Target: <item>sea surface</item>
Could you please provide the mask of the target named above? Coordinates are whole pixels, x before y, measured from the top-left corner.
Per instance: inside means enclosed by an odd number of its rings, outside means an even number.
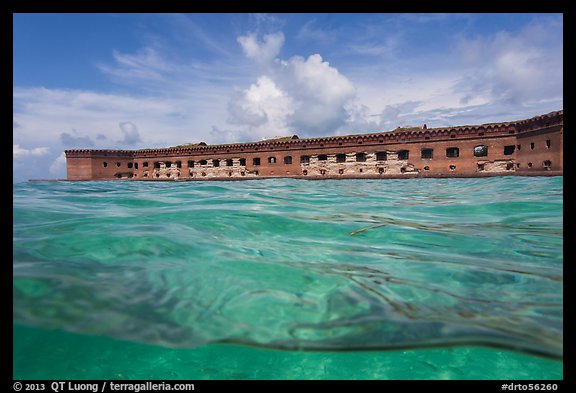
[[[563,370],[563,177],[503,177],[471,179],[322,180],[279,179],[232,182],[22,182],[13,184],[13,379],[562,379]]]

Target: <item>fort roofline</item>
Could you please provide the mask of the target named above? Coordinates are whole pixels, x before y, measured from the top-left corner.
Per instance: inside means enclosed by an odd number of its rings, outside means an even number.
[[[432,177],[472,176],[490,173],[512,174],[525,171],[528,175],[543,172],[561,174],[563,169],[563,109],[528,119],[504,122],[432,128],[422,127],[406,127],[384,132],[308,138],[300,138],[296,135],[253,142],[208,145],[203,143],[163,148],[134,150],[90,149],[65,150],[67,161],[67,179],[72,180],[139,179],[146,180],[239,179],[273,177],[321,177],[326,178],[420,176]]]
[[[427,136],[431,139],[441,139],[455,134],[457,138],[468,137],[476,137],[483,131],[485,136],[511,135],[511,130],[515,133],[522,133],[548,126],[563,124],[563,110],[533,117],[529,119],[506,122],[492,123],[487,123],[479,125],[468,125],[449,127],[423,128],[406,130],[398,129],[374,133],[305,138],[300,138],[295,135],[291,139],[277,138],[253,142],[242,142],[226,144],[185,146],[181,146],[151,149],[75,149],[65,150],[66,156],[90,156],[109,155],[133,157],[146,157],[152,154],[164,154],[211,153],[239,151],[239,149],[259,149],[263,147],[272,149],[295,145],[301,148],[315,148],[322,144],[345,143],[349,144],[380,143],[401,143],[425,140]]]

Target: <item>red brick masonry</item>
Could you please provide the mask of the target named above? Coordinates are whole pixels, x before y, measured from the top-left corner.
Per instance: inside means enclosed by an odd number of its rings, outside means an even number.
[[[68,180],[103,180],[107,179],[154,180],[233,180],[281,177],[310,178],[393,178],[416,177],[467,177],[501,175],[563,175],[563,110],[529,119],[511,122],[429,129],[423,127],[399,128],[393,131],[368,134],[300,139],[296,136],[255,142],[219,145],[198,145],[157,149],[127,150],[66,150]]]

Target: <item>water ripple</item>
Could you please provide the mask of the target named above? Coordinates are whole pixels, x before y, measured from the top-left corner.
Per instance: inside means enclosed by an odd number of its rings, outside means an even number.
[[[286,179],[260,181],[167,183],[138,182],[16,183],[13,189],[14,321],[25,324],[107,336],[173,347],[192,347],[218,341],[291,349],[376,349],[463,344],[498,346],[555,357],[562,357],[563,267],[562,178],[503,177],[480,179],[445,179],[302,181]]]

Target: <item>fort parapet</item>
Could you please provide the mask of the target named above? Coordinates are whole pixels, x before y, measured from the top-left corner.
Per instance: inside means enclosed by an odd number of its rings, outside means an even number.
[[[301,139],[296,136],[272,139],[256,142],[215,145],[199,144],[157,149],[125,150],[66,150],[67,180],[207,180],[211,179],[226,180],[284,177],[307,178],[388,178],[411,177],[464,177],[502,175],[561,175],[563,171],[563,110],[527,119],[510,122],[428,129],[425,125],[421,127],[400,128],[389,132]]]

